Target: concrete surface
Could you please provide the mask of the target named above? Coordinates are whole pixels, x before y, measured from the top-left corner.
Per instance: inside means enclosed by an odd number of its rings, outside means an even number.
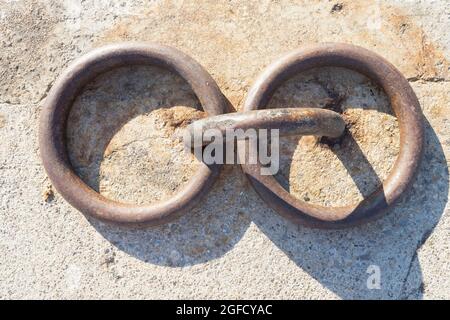
[[[241,298],[350,299],[354,298],[415,299],[450,299],[450,219],[448,210],[450,142],[450,86],[449,82],[450,8],[449,1],[202,1],[184,0],[162,1],[0,0],[0,230],[0,298]],[[237,167],[227,166],[207,198],[180,220],[158,228],[133,230],[110,226],[83,215],[71,207],[52,188],[40,162],[37,141],[39,108],[56,77],[73,59],[100,45],[125,40],[152,41],[171,45],[191,55],[211,73],[230,102],[239,110],[248,90],[258,74],[279,55],[306,44],[327,41],[347,42],[360,45],[379,53],[396,65],[412,83],[426,117],[426,143],[424,160],[411,192],[382,219],[361,227],[340,231],[324,231],[297,227],[277,216],[251,189]],[[137,203],[150,203],[172,195],[191,176],[197,161],[182,153],[178,134],[187,120],[202,116],[197,99],[183,80],[157,67],[122,68],[100,77],[87,87],[74,104],[67,130],[71,161],[87,184],[110,198]],[[328,68],[304,73],[285,83],[271,100],[271,107],[302,106],[322,107],[338,96],[351,132],[340,145],[327,145],[310,137],[283,139],[281,178],[292,194],[305,200],[331,206],[354,202],[369,194],[391,169],[399,148],[398,125],[383,92],[360,74],[340,69]],[[381,289],[367,289],[370,266],[380,267]]]

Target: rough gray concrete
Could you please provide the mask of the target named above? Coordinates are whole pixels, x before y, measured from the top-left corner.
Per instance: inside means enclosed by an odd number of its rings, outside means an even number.
[[[447,1],[217,1],[75,1],[0,0],[0,139],[0,298],[294,298],[299,299],[378,298],[393,299],[450,298],[450,220],[448,207],[450,143],[450,87],[449,83],[450,5]],[[410,81],[419,99],[426,118],[426,144],[424,160],[411,192],[382,219],[361,227],[340,231],[322,231],[295,226],[276,215],[251,189],[237,167],[228,166],[206,199],[178,221],[158,228],[137,230],[114,227],[84,216],[65,202],[52,188],[40,163],[37,136],[39,110],[47,92],[58,75],[70,61],[95,47],[122,40],[152,41],[174,46],[195,58],[211,73],[230,102],[239,110],[249,87],[263,68],[281,54],[306,44],[327,41],[347,42],[363,46],[384,56],[398,67]],[[150,203],[171,196],[192,174],[197,161],[182,152],[179,134],[187,120],[202,116],[197,99],[183,80],[159,68],[123,68],[100,77],[88,86],[76,101],[67,130],[71,161],[82,178],[92,187],[108,197],[127,202]],[[330,206],[354,203],[369,194],[391,169],[399,148],[398,126],[383,92],[364,77],[343,69],[325,68],[300,75],[282,85],[271,102],[272,107],[302,106],[323,107],[334,96],[342,97],[342,109],[351,131],[341,144],[328,146],[310,137],[283,139],[281,179],[292,194],[307,201]],[[369,290],[366,284],[370,265],[380,266],[381,289]]]

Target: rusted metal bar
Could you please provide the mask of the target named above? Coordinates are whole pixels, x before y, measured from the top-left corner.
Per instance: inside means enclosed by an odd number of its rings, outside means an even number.
[[[188,126],[187,128],[189,140],[184,142],[190,146],[194,146],[195,141],[201,141],[201,145],[205,145],[210,142],[205,139],[201,139],[208,130],[219,130],[224,138],[223,142],[227,142],[227,131],[255,129],[279,129],[279,136],[294,135],[307,135],[326,136],[334,138],[338,137],[345,131],[345,122],[339,114],[333,111],[316,108],[282,108],[278,109],[258,110],[244,112],[232,113],[209,117],[198,120]],[[200,140],[195,138],[200,136]]]

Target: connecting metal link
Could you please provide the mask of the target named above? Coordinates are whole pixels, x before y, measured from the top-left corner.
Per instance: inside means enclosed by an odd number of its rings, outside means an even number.
[[[186,129],[190,137],[190,141],[187,141],[192,147],[195,142],[195,137],[203,137],[208,130],[220,130],[224,142],[227,142],[227,131],[258,129],[279,129],[279,136],[296,135],[304,135],[327,136],[333,138],[339,137],[345,131],[345,123],[341,115],[333,111],[315,108],[282,108],[278,109],[257,110],[219,115],[198,120],[191,124]],[[201,139],[201,144],[205,145],[210,142],[205,139]]]

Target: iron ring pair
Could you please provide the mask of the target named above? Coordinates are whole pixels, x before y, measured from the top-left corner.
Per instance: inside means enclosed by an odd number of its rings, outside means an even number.
[[[159,45],[121,44],[99,49],[78,60],[60,77],[49,93],[41,116],[40,131],[40,147],[43,164],[54,186],[69,203],[82,212],[110,222],[157,225],[171,221],[192,208],[208,191],[218,176],[220,165],[208,166],[202,163],[200,168],[183,189],[169,200],[149,206],[140,206],[120,203],[104,197],[86,185],[74,172],[68,158],[64,137],[67,118],[74,99],[86,84],[99,74],[121,66],[136,64],[147,64],[160,66],[176,72],[189,83],[208,116],[218,116],[225,112],[225,100],[217,85],[207,72],[192,59],[175,49]],[[295,223],[318,228],[342,228],[360,224],[379,217],[406,191],[412,182],[421,158],[423,141],[422,115],[419,103],[409,83],[394,66],[381,57],[365,49],[353,45],[332,43],[319,45],[287,54],[268,67],[251,88],[244,107],[244,113],[265,108],[275,90],[285,81],[296,74],[312,68],[331,66],[348,68],[364,74],[383,88],[389,98],[400,127],[400,151],[393,170],[377,191],[360,203],[352,206],[334,208],[312,205],[296,199],[280,186],[274,177],[261,175],[260,165],[243,164],[242,168],[254,188],[264,201],[277,212]],[[314,110],[318,122],[330,116],[338,125],[339,115],[321,114],[332,111]],[[269,115],[264,123],[269,125],[273,116]],[[320,133],[327,134],[326,128]]]

